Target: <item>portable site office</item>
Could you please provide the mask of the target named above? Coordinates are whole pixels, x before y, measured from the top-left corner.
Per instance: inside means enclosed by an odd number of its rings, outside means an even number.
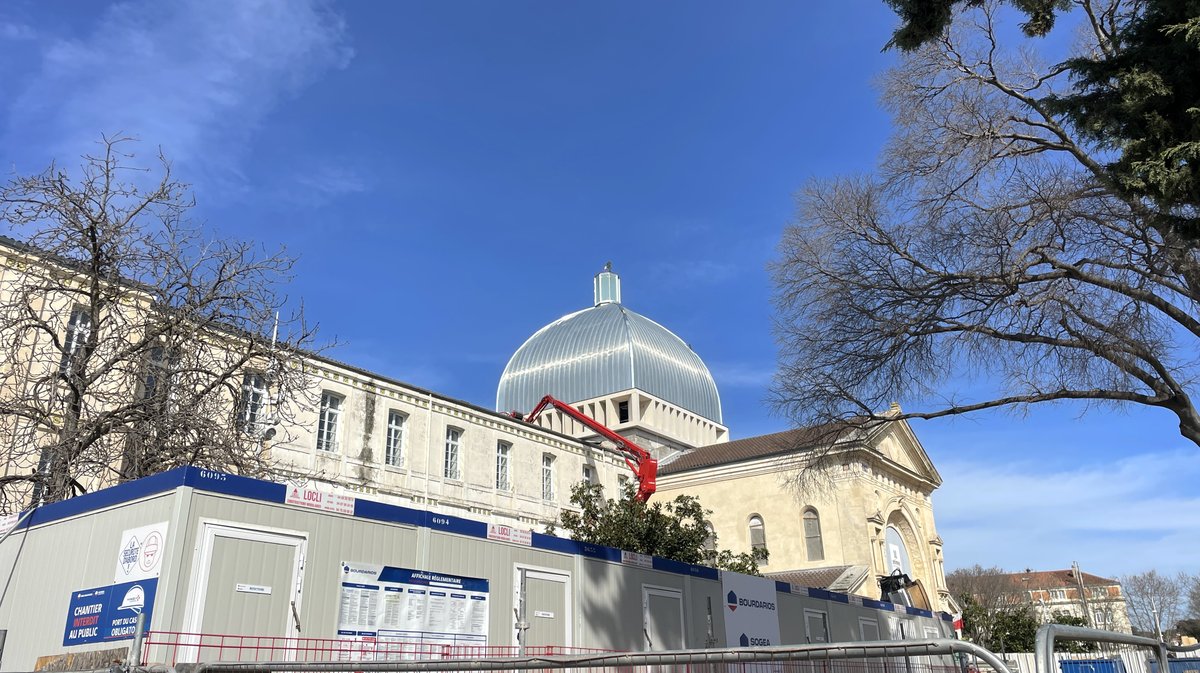
[[[19,522],[0,547],[0,629],[8,630],[0,670],[31,670],[41,656],[129,646],[138,611],[147,613],[151,632],[179,634],[177,642],[196,642],[197,634],[233,634],[346,643],[394,641],[459,646],[515,646],[522,631],[526,647],[551,646],[629,651],[950,636],[949,616],[651,557],[409,508],[193,468],[182,468],[39,508]],[[215,652],[149,646],[145,663],[246,657],[244,651]]]

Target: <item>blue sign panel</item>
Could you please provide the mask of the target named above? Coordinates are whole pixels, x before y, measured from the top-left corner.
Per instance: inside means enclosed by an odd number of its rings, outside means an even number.
[[[148,627],[157,587],[157,577],[73,592],[69,605],[64,632],[63,645],[68,646],[99,642],[126,640],[134,637],[138,615],[144,613]]]

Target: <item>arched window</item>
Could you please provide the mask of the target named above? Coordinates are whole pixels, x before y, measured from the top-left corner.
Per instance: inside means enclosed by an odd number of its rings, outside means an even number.
[[[807,508],[803,514],[803,527],[807,553],[807,557],[809,561],[819,561],[824,559],[822,536],[820,526],[819,516],[816,510],[812,508]]]
[[[749,521],[749,527],[751,546],[754,549],[766,548],[765,533],[765,529],[763,520],[760,515],[755,514],[750,516]]]

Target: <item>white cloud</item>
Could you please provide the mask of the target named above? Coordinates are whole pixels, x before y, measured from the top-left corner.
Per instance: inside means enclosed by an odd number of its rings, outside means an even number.
[[[280,188],[279,198],[294,203],[311,206],[322,205],[339,197],[368,191],[371,185],[362,172],[348,166],[324,161],[305,168],[297,169],[287,174],[287,183]]]
[[[92,150],[101,133],[123,132],[140,138],[152,147],[160,145],[171,160],[186,165],[188,180],[236,182],[248,141],[272,111],[329,70],[346,66],[352,57],[344,21],[319,0],[188,0],[166,3],[149,0],[130,0],[108,8],[88,35],[79,39],[47,41],[41,67],[25,90],[10,100],[7,145],[24,147],[23,155],[33,164],[22,169],[38,169],[52,156],[70,163],[82,152]]]
[[[36,37],[36,33],[29,25],[4,20],[0,20],[0,39],[9,40],[31,40]]]
[[[1081,459],[1078,469],[1045,469],[1034,461],[1017,464],[943,462],[938,466],[945,484],[933,495],[938,529],[945,541],[948,568],[979,564],[1015,570],[1027,567],[1041,570],[1064,568],[1077,559],[1085,571],[1113,577],[1154,568],[1168,572],[1183,570],[1195,572],[1200,552],[1200,537],[1195,534],[1194,512],[1200,511],[1200,497],[1191,486],[1200,476],[1200,468],[1192,451],[1146,453],[1113,461]]]
[[[680,262],[669,261],[656,264],[652,271],[652,277],[658,285],[665,286],[689,288],[699,286],[719,285],[730,281],[740,273],[742,266],[736,262],[700,259]]]
[[[771,381],[775,373],[774,363],[762,364],[738,362],[708,362],[707,364],[717,384],[719,389],[727,387],[760,388],[764,390]]]

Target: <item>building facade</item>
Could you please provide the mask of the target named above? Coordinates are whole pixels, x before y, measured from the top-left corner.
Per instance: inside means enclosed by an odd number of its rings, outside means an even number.
[[[1009,573],[1003,576],[1013,588],[1011,595],[1014,603],[1027,603],[1032,606],[1033,613],[1041,623],[1050,623],[1055,615],[1064,614],[1086,619],[1089,625],[1096,628],[1126,633],[1132,633],[1125,597],[1119,581],[1072,569],[1040,571],[1027,569],[1023,572]]]
[[[945,586],[942,542],[935,529],[931,496],[942,480],[907,422],[882,423],[868,430],[833,436],[811,428],[731,441],[723,423],[717,387],[705,364],[680,337],[622,305],[620,279],[608,265],[594,280],[594,305],[556,320],[534,333],[511,358],[497,390],[497,409],[530,409],[544,394],[551,394],[649,450],[660,459],[657,499],[693,494],[710,510],[717,545],[738,552],[765,545],[770,557],[760,570],[785,582],[880,598],[879,578],[899,570],[917,583],[909,590],[918,608],[958,611]],[[591,442],[595,434],[557,413],[542,416],[538,423]],[[797,479],[817,455],[828,465],[815,480]]]
[[[322,490],[347,490],[385,501],[527,529],[538,528],[556,520],[562,508],[569,506],[570,486],[586,478],[615,491],[629,470],[618,456],[556,431],[527,424],[509,416],[319,357],[312,361],[320,401],[297,416],[286,441],[267,443],[283,477]]]
[[[141,417],[153,412],[168,424],[171,416],[208,414],[214,431],[227,432],[249,453],[265,455],[277,478],[323,491],[366,493],[378,500],[528,529],[554,522],[568,502],[571,485],[585,478],[615,490],[629,469],[618,456],[550,428],[527,424],[501,413],[429,391],[310,352],[288,362],[305,388],[284,401],[277,398],[262,352],[240,351],[237,335],[210,330],[167,348],[141,346],[138,357],[113,360],[78,411],[83,422],[115,424],[103,450],[87,454],[89,463],[72,471],[74,493],[93,491],[121,480],[126,445]],[[150,295],[133,285],[111,286],[110,308],[99,312],[86,305],[87,278],[76,274],[69,261],[55,259],[17,241],[0,238],[0,301],[8,328],[1,336],[0,395],[7,413],[0,415],[0,476],[17,478],[44,469],[36,445],[52,445],[62,423],[67,370],[90,337],[94,356],[102,359],[144,337]],[[199,398],[174,393],[198,385],[220,386],[205,410],[189,407]],[[177,369],[229,368],[225,380],[185,378]],[[37,492],[25,492],[2,504],[13,512],[38,501]],[[195,351],[205,351],[214,357],[195,358]]]
[[[722,547],[736,552],[766,545],[771,557],[761,570],[791,583],[878,598],[878,578],[898,570],[915,580],[916,607],[954,611],[945,588],[941,542],[934,524],[931,494],[942,481],[908,425],[900,420],[831,438],[809,429],[730,441],[715,380],[700,357],[679,336],[622,304],[620,278],[608,266],[593,278],[593,305],[549,323],[526,340],[509,360],[498,386],[495,411],[401,382],[316,353],[300,354],[305,389],[285,415],[271,412],[273,393],[259,353],[246,353],[244,370],[212,411],[214,428],[232,427],[252,451],[269,457],[277,479],[320,491],[365,494],[376,500],[523,529],[538,529],[556,520],[569,503],[570,487],[581,480],[597,482],[614,495],[632,476],[623,458],[589,429],[553,409],[528,424],[505,412],[529,410],[549,393],[653,452],[660,461],[659,498],[695,494],[713,513],[714,533]],[[27,355],[55,345],[40,357],[43,379],[59,386],[58,372],[75,347],[78,340],[101,329],[82,325],[69,297],[31,297],[43,330],[6,360],[0,394],[15,397],[33,395]],[[112,380],[111,398],[149,400],[147,393],[171,380],[178,360],[148,348],[146,362],[133,363]],[[7,287],[55,265],[15,241],[0,241],[0,278]],[[36,456],[15,460],[26,431],[5,426],[9,450],[2,477],[38,469]],[[818,455],[831,458],[820,489],[795,489],[792,480]],[[119,472],[102,465],[80,489],[90,491],[119,480]],[[204,349],[232,348],[237,336],[203,337]],[[115,304],[136,312],[144,298]],[[118,334],[109,339],[117,348],[130,334]],[[173,407],[167,403],[159,411],[168,417]],[[119,444],[111,460],[121,461]]]
[[[692,494],[713,511],[711,520],[718,545],[738,551],[765,546],[770,556],[759,570],[782,581],[880,598],[879,579],[898,571],[917,583],[908,590],[915,606],[934,610],[957,611],[946,587],[942,543],[934,522],[932,494],[942,480],[907,423],[901,420],[879,424],[866,430],[801,429],[702,447],[669,459],[660,469],[659,492],[663,498]]]

